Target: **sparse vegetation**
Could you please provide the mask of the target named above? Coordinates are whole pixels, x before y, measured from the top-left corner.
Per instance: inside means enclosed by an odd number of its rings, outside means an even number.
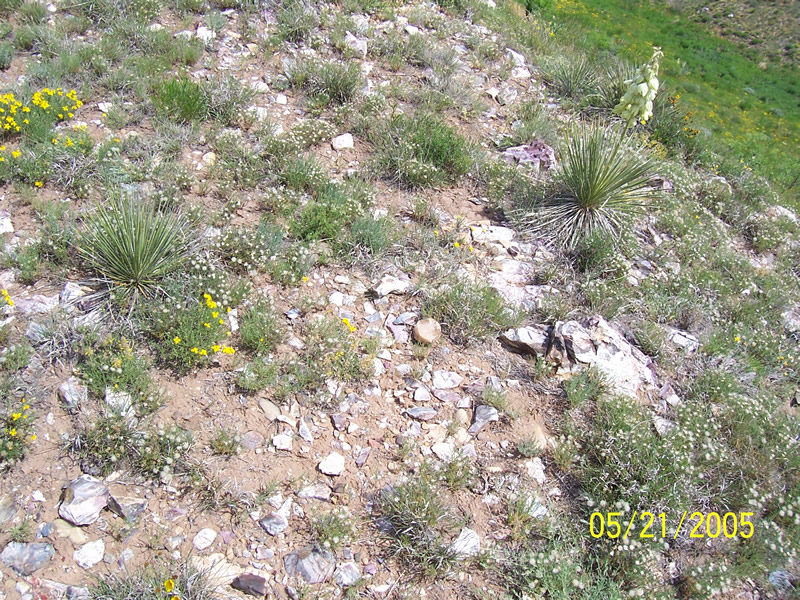
[[[785,36],[771,17],[796,18],[795,0],[747,11],[750,0],[733,0],[734,17],[722,17],[720,1],[681,0],[667,4],[608,0],[388,3],[383,0],[175,0],[97,0],[51,4],[28,0],[0,0],[0,275],[0,468],[11,486],[0,498],[3,542],[36,543],[24,551],[56,551],[17,591],[35,598],[53,594],[62,570],[98,600],[210,600],[222,594],[213,570],[244,567],[265,576],[266,596],[420,596],[521,600],[754,597],[787,600],[798,585],[800,305],[797,82],[794,49],[754,37],[753,21]],[[112,495],[95,523],[68,529],[59,491],[81,473],[101,479]],[[77,555],[101,541],[116,567],[77,568]],[[326,580],[321,587],[293,565],[315,551]],[[717,513],[729,530],[733,513],[739,533],[711,536]],[[707,25],[746,41],[746,49],[709,34]],[[705,516],[703,540],[690,534],[695,511]],[[640,537],[648,511],[654,514],[652,538]],[[272,539],[264,518],[289,526]],[[743,538],[741,516],[752,516],[753,537]]]

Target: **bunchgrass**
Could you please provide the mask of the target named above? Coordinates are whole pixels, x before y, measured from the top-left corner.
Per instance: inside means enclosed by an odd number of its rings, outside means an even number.
[[[287,77],[292,85],[305,91],[314,101],[316,105],[323,107],[329,104],[340,105],[354,100],[363,83],[360,66],[355,63],[348,64],[330,61],[305,60],[299,60],[287,68]]]
[[[157,85],[153,95],[152,100],[158,110],[178,122],[187,123],[194,121],[201,121],[209,115],[209,102],[205,91],[201,85],[184,77],[167,80]]]
[[[444,576],[451,572],[458,560],[458,556],[447,544],[446,537],[453,532],[458,523],[451,511],[443,504],[432,474],[427,470],[390,489],[382,492],[377,505],[378,513],[385,523],[389,533],[392,552],[408,567],[428,577]]]
[[[522,316],[520,312],[506,304],[500,295],[486,284],[469,282],[464,279],[445,284],[429,294],[422,304],[422,312],[424,317],[431,317],[439,321],[447,334],[454,342],[462,344],[489,336],[520,323]]]
[[[280,3],[277,13],[278,30],[281,38],[287,41],[294,42],[303,42],[309,39],[313,30],[319,23],[319,16],[316,8],[313,3],[306,0],[288,0],[290,1]]]
[[[378,172],[389,180],[406,187],[423,187],[455,182],[459,178],[467,173],[473,164],[472,149],[470,143],[453,128],[436,115],[428,114],[397,115],[371,132],[371,141],[375,145],[377,153],[375,161]]]

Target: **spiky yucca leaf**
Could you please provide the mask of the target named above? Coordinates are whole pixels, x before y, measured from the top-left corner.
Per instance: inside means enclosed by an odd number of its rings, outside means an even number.
[[[594,231],[601,231],[615,239],[634,213],[642,208],[644,200],[653,193],[647,182],[654,163],[651,159],[638,156],[624,136],[625,132],[593,124],[573,131],[569,135],[557,179],[557,190],[543,199],[540,208],[526,218],[531,230],[537,234],[552,238],[557,244],[568,250],[574,249],[580,240]]]
[[[99,204],[86,222],[87,226],[80,243],[79,252],[91,268],[130,299],[140,294],[147,297],[153,296],[161,279],[179,268],[194,246],[189,220],[179,213],[161,213],[152,202],[136,198],[128,197],[120,199],[113,199],[104,204]]]

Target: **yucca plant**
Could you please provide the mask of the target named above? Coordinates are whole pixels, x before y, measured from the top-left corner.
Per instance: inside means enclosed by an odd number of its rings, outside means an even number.
[[[547,64],[544,73],[545,81],[559,95],[563,97],[578,100],[595,92],[597,87],[597,73],[592,63],[586,57],[560,57]]]
[[[591,96],[589,100],[590,105],[597,108],[611,110],[617,105],[629,87],[629,82],[635,78],[636,74],[636,66],[632,63],[626,60],[614,57],[602,73],[598,80],[596,93]]]
[[[99,204],[86,221],[86,228],[80,240],[79,252],[90,268],[99,275],[99,279],[124,298],[134,300],[140,296],[151,297],[157,292],[160,280],[179,269],[194,247],[195,238],[189,220],[180,213],[161,213],[153,203],[136,197],[111,198],[107,203]]]
[[[621,231],[627,224],[633,213],[641,209],[645,200],[654,193],[647,182],[654,163],[652,159],[639,157],[625,136],[626,131],[592,125],[572,130],[568,138],[553,190],[542,198],[539,208],[524,218],[533,233],[549,237],[565,249],[572,250],[588,235],[594,232],[606,233],[612,240],[617,240]]]

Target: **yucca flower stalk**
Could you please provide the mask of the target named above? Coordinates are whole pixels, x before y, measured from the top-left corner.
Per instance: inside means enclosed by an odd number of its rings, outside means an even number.
[[[654,53],[648,62],[638,68],[633,79],[624,81],[628,88],[613,112],[624,120],[628,128],[639,122],[646,123],[653,114],[653,103],[659,88],[658,72],[660,59],[663,57],[663,53],[659,47],[653,47]]]
[[[101,280],[128,299],[134,299],[139,296],[152,297],[165,276],[178,270],[193,248],[195,239],[188,219],[179,213],[162,213],[152,202],[132,197],[111,199],[98,205],[86,222],[87,227],[80,241],[79,253],[99,276]]]

